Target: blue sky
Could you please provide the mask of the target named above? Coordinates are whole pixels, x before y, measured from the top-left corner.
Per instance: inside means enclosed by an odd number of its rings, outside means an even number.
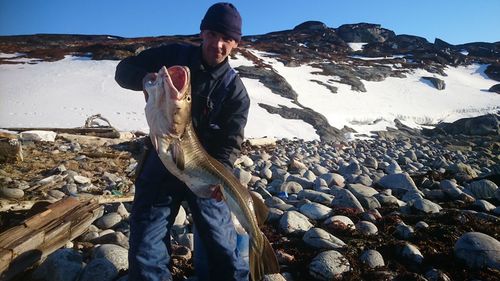
[[[436,37],[453,44],[458,44],[481,41],[486,42],[496,42],[500,40],[500,0],[421,0],[417,1],[401,0],[317,0],[288,1],[268,0],[232,1],[242,14],[244,35],[253,35],[288,29],[308,20],[317,20],[335,28],[343,24],[364,22],[381,24],[385,28],[392,30],[397,34],[409,34],[424,37],[432,43]],[[130,37],[188,34],[199,33],[199,24],[207,8],[217,1],[191,0],[150,0],[144,1],[116,0],[0,0],[0,35],[14,35],[44,33],[85,34],[105,34]]]

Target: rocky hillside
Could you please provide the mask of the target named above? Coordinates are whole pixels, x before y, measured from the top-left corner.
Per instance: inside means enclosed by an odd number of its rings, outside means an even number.
[[[297,100],[297,95],[287,81],[270,65],[258,58],[250,50],[272,53],[274,57],[287,66],[296,66],[308,64],[321,70],[317,74],[335,77],[335,81],[314,81],[333,93],[337,92],[337,83],[346,84],[354,91],[367,92],[363,81],[382,81],[389,77],[404,78],[411,70],[422,69],[437,75],[432,77],[421,77],[439,89],[443,89],[447,86],[439,76],[446,76],[445,67],[467,65],[474,63],[489,64],[485,72],[492,80],[500,81],[500,42],[492,43],[471,43],[459,45],[452,45],[438,38],[432,43],[421,37],[410,35],[399,35],[376,24],[363,23],[343,25],[337,28],[331,28],[320,22],[310,21],[298,25],[290,30],[279,31],[261,35],[245,36],[236,52],[255,64],[251,66],[241,66],[237,68],[242,77],[257,79],[274,93],[293,101],[299,108],[278,107],[267,105],[259,105],[269,112],[279,114],[285,118],[303,120],[313,126],[322,140],[340,140],[351,128],[334,128],[329,125],[325,117],[317,112],[300,104]],[[0,36],[0,53],[20,53],[20,57],[25,57],[51,61],[62,59],[66,55],[88,56],[95,60],[119,60],[148,48],[172,42],[180,42],[196,44],[200,41],[197,35],[132,38],[124,38],[107,35],[57,35],[41,34],[28,36]],[[500,93],[500,85],[496,84],[489,91]],[[0,58],[0,63],[15,63],[5,58]],[[365,58],[378,58],[373,60]]]

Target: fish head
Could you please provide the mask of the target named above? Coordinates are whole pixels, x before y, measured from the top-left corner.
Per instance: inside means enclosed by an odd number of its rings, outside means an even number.
[[[147,120],[150,130],[150,135],[156,137],[180,138],[185,131],[187,126],[191,123],[191,96],[190,73],[189,68],[185,66],[172,66],[167,69],[164,65],[158,72],[155,80],[149,81],[145,84],[145,89],[148,94],[148,99],[145,110]]]

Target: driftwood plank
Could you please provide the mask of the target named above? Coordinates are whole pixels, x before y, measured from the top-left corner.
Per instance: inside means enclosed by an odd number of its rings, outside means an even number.
[[[99,205],[98,200],[90,200],[80,201],[73,197],[68,197],[50,205],[47,209],[33,216],[26,220],[20,225],[6,231],[0,235],[0,280],[8,280],[35,264],[45,257],[80,235],[91,225],[94,220],[103,214],[103,207]]]
[[[24,221],[24,225],[29,228],[36,229],[47,223],[47,222],[59,217],[63,216],[72,209],[79,205],[79,201],[74,197],[67,197],[50,205],[48,209],[42,212],[35,215]]]
[[[0,272],[2,272],[7,268],[9,264],[12,259],[12,251],[5,249],[0,249]]]
[[[52,131],[58,133],[64,133],[75,134],[88,135],[104,137],[113,138],[119,138],[120,136],[119,132],[113,128],[102,127],[90,128],[57,128],[45,127],[39,128],[17,127],[12,127],[10,128],[1,128],[10,131],[15,131],[19,132],[35,130]]]
[[[122,196],[110,195],[81,195],[77,197],[80,202],[84,201],[93,200],[99,204],[103,204],[125,202],[132,202],[134,198],[134,195],[126,195]],[[39,201],[16,201],[0,200],[0,212],[7,211],[18,211],[31,209],[34,204],[41,202],[48,202],[43,200]]]

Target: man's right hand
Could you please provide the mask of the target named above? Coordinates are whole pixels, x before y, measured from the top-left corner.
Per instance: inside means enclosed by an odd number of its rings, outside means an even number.
[[[143,90],[143,92],[145,97],[146,103],[148,99],[148,94],[146,90],[146,85],[149,83],[154,82],[157,78],[157,73],[147,73],[142,80]]]

